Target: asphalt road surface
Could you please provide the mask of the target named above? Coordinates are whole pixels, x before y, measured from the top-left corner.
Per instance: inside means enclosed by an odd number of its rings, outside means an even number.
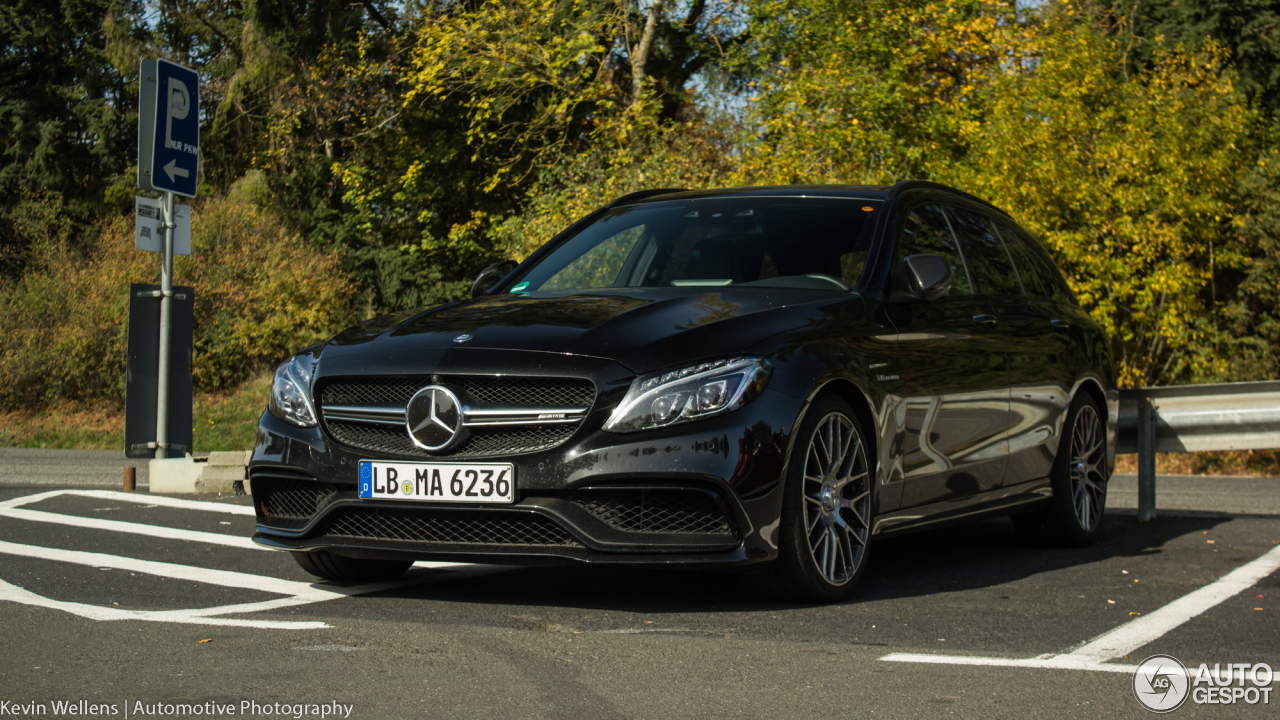
[[[1200,664],[1266,663],[1280,672],[1280,516],[1256,512],[1270,503],[1222,497],[1258,487],[1226,484],[1214,495],[1245,512],[1164,511],[1154,523],[1139,524],[1128,509],[1111,513],[1098,546],[1081,550],[1036,549],[1018,543],[1007,520],[979,522],[875,543],[861,589],[849,603],[820,607],[759,602],[740,576],[691,571],[627,570],[573,566],[531,569],[421,564],[396,583],[347,587],[315,582],[288,557],[250,545],[253,517],[247,497],[164,497],[83,487],[0,485],[0,717],[56,717],[59,701],[86,702],[80,717],[172,716],[204,716],[403,718],[605,718],[1146,717],[1134,691],[1135,667],[1149,656],[1167,653],[1195,673]],[[1183,704],[1176,717],[1275,717],[1280,696],[1267,703]]]

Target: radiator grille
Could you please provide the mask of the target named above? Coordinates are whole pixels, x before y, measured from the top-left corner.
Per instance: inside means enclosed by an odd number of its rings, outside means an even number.
[[[322,387],[320,400],[321,405],[406,404],[418,390],[432,384],[446,384],[460,387],[476,407],[555,407],[588,408],[595,400],[594,386],[589,380],[574,378],[521,378],[482,376],[406,376],[402,377],[346,378],[331,380]]]
[[[576,378],[516,378],[485,376],[406,376],[400,377],[343,378],[328,381],[320,389],[321,410],[328,406],[403,406],[421,388],[434,383],[448,385],[460,390],[460,400],[473,409],[507,409],[536,408],[587,410],[595,400],[594,385],[588,380]],[[405,427],[326,418],[325,428],[334,440],[345,445],[383,455],[466,458],[502,456],[539,452],[561,445],[574,434],[581,423],[504,425],[468,427],[469,438],[444,453],[429,453],[414,445]]]
[[[489,428],[479,427],[473,429],[471,437],[462,444],[446,453],[429,453],[413,444],[404,428],[331,421],[325,424],[334,438],[341,443],[380,454],[403,455],[426,458],[435,457],[470,458],[530,453],[553,448],[568,439],[576,429],[576,425],[502,426]]]
[[[593,384],[586,380],[573,379],[519,378],[470,376],[460,378],[460,384],[467,395],[480,407],[492,406],[513,407],[554,407],[589,408],[594,401],[595,394]]]

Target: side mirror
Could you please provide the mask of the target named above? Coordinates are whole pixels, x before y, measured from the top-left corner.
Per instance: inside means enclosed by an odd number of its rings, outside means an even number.
[[[486,294],[514,269],[518,265],[514,261],[505,260],[482,269],[471,287],[470,297],[474,298]]]
[[[897,302],[930,302],[944,297],[950,291],[953,281],[953,274],[949,263],[937,254],[915,254],[907,257],[901,262],[891,295],[891,300]]]

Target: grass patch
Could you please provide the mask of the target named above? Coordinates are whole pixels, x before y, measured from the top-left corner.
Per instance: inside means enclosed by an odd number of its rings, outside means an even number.
[[[87,405],[83,402],[60,401],[39,410],[0,412],[0,446],[14,447],[104,449],[120,449],[123,453],[125,417],[123,408],[111,404]],[[257,420],[266,405],[272,375],[264,374],[226,391],[195,394],[193,410],[194,442],[196,452],[247,450],[253,447]]]
[[[199,452],[233,450],[247,450],[253,448],[258,419],[266,407],[273,375],[265,374],[245,382],[233,389],[223,392],[198,395],[194,400],[193,415],[195,448]]]

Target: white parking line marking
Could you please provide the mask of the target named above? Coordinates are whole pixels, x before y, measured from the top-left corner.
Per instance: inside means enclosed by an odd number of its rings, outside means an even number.
[[[0,501],[0,510],[11,508],[34,503],[47,499],[67,494],[74,491],[60,490],[54,490],[10,499],[4,501]]]
[[[1250,587],[1280,568],[1280,545],[1258,558],[1238,568],[1215,581],[1158,609],[1099,636],[1070,653],[1069,656],[1089,659],[1099,662],[1129,654]]]
[[[1169,632],[1255,584],[1280,568],[1280,545],[1258,558],[1230,572],[1217,580],[1154,611],[1098,636],[1071,652],[1057,655],[1045,655],[1034,658],[1011,658],[895,653],[881,657],[881,661],[1043,668],[1132,673],[1138,666],[1109,664],[1105,661],[1128,654],[1158,639]]]
[[[154,611],[132,610],[56,600],[38,595],[0,580],[0,600],[58,610],[96,621],[137,620],[141,621],[256,628],[305,630],[333,627],[321,621],[286,621],[256,620],[218,617],[226,615],[241,615],[309,604],[350,596],[362,595],[434,580],[435,573],[420,572],[400,579],[348,587],[334,587],[324,588],[305,585],[305,590],[296,595],[271,600],[198,609],[185,609]],[[450,567],[428,568],[451,574],[459,573],[472,576],[505,570],[510,568],[438,563],[430,564]]]
[[[447,575],[451,579],[503,571],[511,568],[443,562],[417,562],[407,576],[398,579],[349,587],[325,586],[245,573],[218,570],[75,550],[67,550],[0,541],[0,553],[100,568],[111,568],[177,579],[280,594],[286,597],[263,601],[195,609],[153,610],[131,610],[50,599],[0,580],[0,601],[54,609],[97,621],[131,620],[271,629],[317,629],[330,627],[326,622],[240,619],[221,616],[250,614],[376,592],[434,580]],[[129,522],[80,517],[28,509],[20,507],[65,495],[72,495],[207,512],[254,515],[252,507],[107,491],[56,490],[0,501],[0,517],[73,526],[257,550],[267,549],[253,544],[248,538]]]
[[[128,493],[121,491],[83,490],[69,490],[67,491],[54,491],[62,494],[111,500],[138,504],[239,515],[255,516],[254,507],[234,504],[191,500],[144,493]]]
[[[939,664],[1058,669],[1132,673],[1136,671],[1137,665],[1103,664],[1089,660],[1075,659],[1068,655],[1052,655],[1034,658],[1009,658],[974,656],[956,656],[904,653],[896,653],[880,657],[882,661]]]
[[[109,568],[144,573],[150,575],[236,588],[250,589],[285,595],[301,595],[315,591],[310,584],[245,573],[211,569],[90,552],[32,546],[0,541],[0,553],[102,568]]]
[[[239,515],[254,516],[255,512],[252,507],[233,504],[190,500],[146,493],[98,490],[53,490],[26,496],[19,497],[0,502],[0,510],[28,505],[61,496],[78,496],[132,503],[142,505],[155,506]]]
[[[297,598],[285,598],[272,604],[260,603],[254,605],[229,606],[199,610],[143,611],[103,607],[79,603],[60,601],[40,596],[0,580],[0,600],[58,610],[96,621],[134,620],[205,625],[214,625],[274,629],[322,629],[330,626],[321,621],[276,621],[235,619],[210,617],[218,613],[210,611],[251,612],[285,606],[309,603],[316,600]]]
[[[256,550],[267,550],[253,543],[251,539],[246,537],[173,528],[97,518],[89,518],[18,508],[0,508],[0,517],[11,517],[17,519],[134,534],[168,539],[181,540]]]

